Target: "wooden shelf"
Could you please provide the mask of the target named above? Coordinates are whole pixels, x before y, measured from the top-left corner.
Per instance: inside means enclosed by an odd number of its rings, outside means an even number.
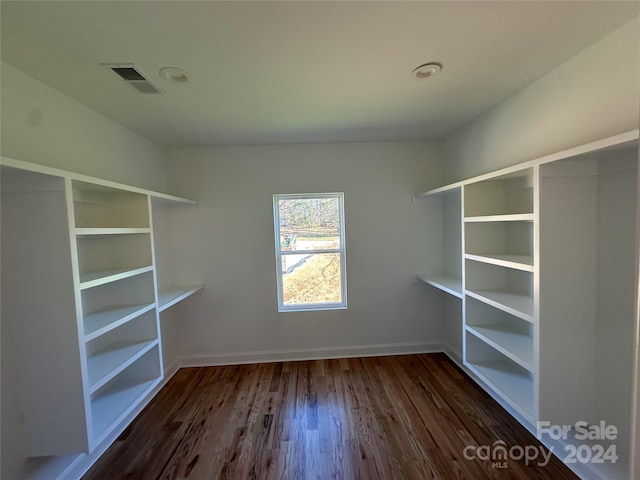
[[[525,271],[530,272],[534,272],[533,261],[533,257],[524,255],[500,254],[484,254],[480,255],[467,253],[464,257],[467,259],[490,264]]]
[[[158,311],[161,312],[185,299],[204,288],[204,284],[195,285],[169,288],[158,292]]]
[[[518,222],[529,221],[529,222],[534,220],[534,213],[525,213],[523,214],[513,214],[495,215],[479,216],[465,217],[464,221],[469,223],[474,222]]]
[[[112,379],[119,373],[153,347],[158,344],[158,339],[139,342],[117,342],[100,351],[88,356],[87,360],[89,388],[91,394],[103,386]]]
[[[457,297],[462,299],[462,279],[445,274],[416,274],[416,278],[421,281]]]
[[[478,338],[494,348],[530,372],[533,372],[533,339],[534,338],[504,324],[495,324],[493,325],[471,326],[467,324],[466,329]]]
[[[85,342],[90,341],[104,334],[153,309],[155,304],[119,305],[97,311],[84,316],[84,326]]]
[[[533,298],[528,296],[502,290],[466,290],[467,295],[524,320],[534,322],[533,313]]]
[[[76,228],[75,232],[77,236],[88,236],[111,235],[139,234],[146,234],[151,232],[151,228]]]
[[[83,273],[80,274],[80,288],[81,290],[120,280],[148,272],[153,271],[153,266],[144,266],[146,267],[132,268],[112,269],[100,271]]]
[[[97,444],[111,431],[110,427],[125,418],[135,407],[143,396],[148,394],[160,381],[161,376],[153,378],[148,378],[140,380],[124,379],[117,379],[93,397],[91,401],[92,418],[93,426],[93,440]]]
[[[515,365],[506,360],[504,361],[478,362],[474,363],[466,362],[467,367],[491,388],[495,391],[517,411],[526,418],[529,422],[533,423],[534,419],[533,410],[533,382],[531,378]]]

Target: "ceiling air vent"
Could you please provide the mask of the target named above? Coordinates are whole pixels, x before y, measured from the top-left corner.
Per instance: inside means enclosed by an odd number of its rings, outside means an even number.
[[[147,78],[145,76],[138,68],[132,64],[101,64],[105,67],[109,69],[133,87],[140,93],[147,94],[157,94],[164,93],[166,92],[157,86]]]

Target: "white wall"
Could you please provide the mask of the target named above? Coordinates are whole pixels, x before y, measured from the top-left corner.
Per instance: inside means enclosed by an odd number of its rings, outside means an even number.
[[[0,146],[2,155],[26,161],[58,168],[153,190],[166,191],[166,175],[161,161],[162,149],[154,143],[96,112],[6,63],[2,61],[0,91],[1,107],[1,129]]]
[[[162,150],[153,143],[27,75],[7,64],[2,62],[1,83],[1,147],[2,155],[155,190],[166,190],[166,174],[161,156]],[[2,382],[1,398],[2,452],[2,470],[0,477],[10,480],[27,479],[53,480],[81,456],[74,455],[55,457],[25,458],[22,452],[22,430],[19,399],[19,379],[16,375],[16,362],[9,357],[11,336],[5,334],[7,326],[2,324],[1,372]],[[2,232],[3,237],[11,232]]]
[[[199,199],[200,205],[194,213],[187,212],[172,235],[177,245],[182,245],[174,262],[178,278],[204,280],[205,290],[180,306],[182,354],[193,357],[193,363],[249,361],[269,359],[296,358],[425,349],[425,343],[441,341],[441,302],[435,291],[411,283],[415,265],[428,235],[424,208],[411,203],[412,194],[441,183],[441,152],[439,142],[407,142],[400,143],[328,144],[169,150],[170,187],[174,193]],[[272,195],[277,193],[329,192],[344,191],[345,200],[348,294],[348,310],[277,313],[272,204]]]
[[[448,182],[470,177],[568,148],[638,128],[640,113],[640,17],[636,17],[535,82],[470,123],[444,138],[447,157],[445,168]]]

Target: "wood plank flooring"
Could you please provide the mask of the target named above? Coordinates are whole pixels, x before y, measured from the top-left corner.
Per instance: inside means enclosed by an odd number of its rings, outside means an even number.
[[[492,447],[496,441],[504,441],[508,447],[540,444],[443,354],[414,355],[293,362],[181,369],[83,478],[87,480],[143,479],[302,479],[417,479],[555,479],[577,479],[555,456],[545,467],[512,460],[499,468],[489,460],[467,460],[463,452],[473,453],[478,446]]]

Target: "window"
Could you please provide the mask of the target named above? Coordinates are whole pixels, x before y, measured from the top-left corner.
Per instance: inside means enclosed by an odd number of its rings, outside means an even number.
[[[344,204],[343,193],[323,193],[321,194],[282,194],[273,196],[278,300],[278,311],[322,310],[346,308],[346,281],[344,227]]]

